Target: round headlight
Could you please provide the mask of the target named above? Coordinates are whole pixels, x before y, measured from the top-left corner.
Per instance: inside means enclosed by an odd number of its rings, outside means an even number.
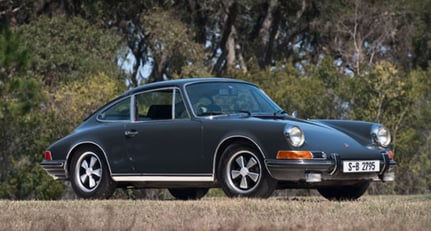
[[[304,141],[305,140],[303,131],[297,126],[289,126],[289,125],[285,127],[284,134],[286,137],[289,143],[294,147],[299,147],[303,145]]]
[[[374,142],[383,147],[388,147],[391,141],[391,135],[388,129],[385,127],[381,125],[375,125],[377,126],[373,126],[371,133],[372,138]]]

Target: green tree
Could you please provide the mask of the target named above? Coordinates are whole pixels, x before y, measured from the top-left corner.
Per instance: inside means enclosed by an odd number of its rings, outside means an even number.
[[[42,16],[27,24],[17,27],[16,30],[22,34],[22,40],[24,45],[27,49],[32,51],[30,71],[35,75],[41,77],[46,85],[52,88],[63,82],[79,81],[85,79],[89,73],[97,73],[101,70],[108,75],[119,79],[121,73],[115,63],[119,48],[121,44],[120,39],[113,31],[101,29],[91,25],[86,21],[81,18],[77,17],[58,16],[49,18],[50,17]]]
[[[427,0],[419,0],[415,1],[402,1],[408,8],[408,15],[410,20],[409,24],[412,32],[411,35],[412,36],[411,40],[406,41],[411,44],[412,47],[409,49],[403,48],[410,52],[412,57],[407,56],[401,57],[404,61],[404,66],[409,65],[406,67],[419,67],[425,70],[429,67],[429,62],[431,59],[431,16],[429,13],[429,9],[431,9],[431,1]]]
[[[429,77],[431,74],[431,68],[429,67],[425,70],[419,69],[411,72],[406,76],[409,80],[410,89],[407,94],[411,102],[403,105],[407,110],[404,121],[400,124],[399,133],[397,137],[397,147],[396,158],[398,162],[396,192],[407,194],[414,193],[428,193],[431,189],[431,132],[431,80]]]
[[[148,46],[148,50],[153,61],[152,64],[152,72],[150,75],[151,81],[161,81],[166,78],[171,79],[177,77],[194,77],[192,76],[186,76],[181,72],[184,70],[190,70],[191,65],[199,73],[204,73],[208,76],[210,74],[205,72],[204,63],[202,58],[204,54],[202,46],[193,41],[193,32],[190,31],[185,24],[175,18],[174,13],[168,10],[164,11],[159,11],[155,10],[148,14],[144,15],[141,19],[146,32],[145,39]],[[187,71],[187,74],[193,74],[195,71]]]
[[[331,58],[321,60],[319,66],[307,65],[307,71],[300,71],[289,62],[287,64],[278,66],[272,70],[261,70],[257,68],[245,73],[241,71],[235,72],[234,77],[244,79],[255,83],[264,89],[266,93],[270,96],[285,110],[289,113],[296,111],[301,118],[339,118],[344,115],[344,111],[342,99],[338,95],[344,79],[349,77],[341,75]]]
[[[63,83],[58,86],[55,92],[49,93],[50,99],[46,104],[45,113],[46,119],[44,126],[50,136],[48,140],[54,141],[54,139],[58,139],[68,134],[87,117],[110,100],[122,93],[126,88],[125,84],[120,82],[117,80],[108,76],[104,72],[93,74],[89,74],[83,81],[73,81],[69,83]]]
[[[57,139],[66,135],[90,113],[125,89],[124,81],[120,80],[119,76],[120,72],[115,61],[115,56],[119,46],[119,40],[113,33],[90,26],[83,19],[61,17],[55,18],[42,17],[32,23],[15,28],[17,33],[9,30],[2,33],[1,40],[1,72],[0,91],[2,100],[0,104],[1,126],[1,147],[0,156],[1,160],[0,191],[0,198],[24,199],[28,198],[53,199],[61,197],[65,189],[63,182],[55,181],[40,168],[39,164],[42,159],[44,150]]]
[[[41,175],[41,170],[36,164],[38,159],[33,154],[39,150],[34,139],[41,131],[39,124],[40,121],[34,116],[40,109],[39,107],[45,100],[43,92],[43,86],[39,80],[31,75],[27,71],[29,60],[28,50],[21,45],[21,40],[19,34],[5,28],[0,35],[0,112],[0,148],[0,191],[0,198],[4,198],[21,199],[30,197],[35,192],[34,188],[40,183],[48,180],[47,177]],[[50,191],[57,191],[53,194],[58,194],[62,192],[62,188],[57,186],[57,184],[51,184],[44,188]],[[44,196],[50,197],[47,192],[43,192]]]

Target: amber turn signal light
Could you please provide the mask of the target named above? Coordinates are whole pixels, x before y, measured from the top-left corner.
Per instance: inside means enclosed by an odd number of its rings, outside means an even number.
[[[284,151],[278,151],[276,159],[312,159],[313,157],[312,153],[309,151],[294,151],[290,150],[288,151],[282,150]]]

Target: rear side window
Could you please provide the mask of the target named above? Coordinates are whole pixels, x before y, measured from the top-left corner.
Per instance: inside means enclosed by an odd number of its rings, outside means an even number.
[[[130,119],[130,97],[128,97],[128,98],[117,103],[112,106],[100,114],[98,116],[99,121],[100,120],[129,121]]]

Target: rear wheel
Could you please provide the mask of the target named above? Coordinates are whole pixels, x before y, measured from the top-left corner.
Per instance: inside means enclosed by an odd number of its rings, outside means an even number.
[[[264,165],[261,155],[255,149],[242,145],[231,145],[226,149],[222,155],[218,170],[218,177],[223,190],[228,197],[246,197],[267,198],[272,194],[276,186],[276,180],[271,177],[264,166]]]
[[[365,181],[353,185],[339,186],[331,186],[318,188],[318,191],[321,195],[329,200],[345,201],[348,200],[355,200],[362,196],[366,191],[369,187],[370,181]]]
[[[168,189],[171,195],[177,199],[182,200],[198,200],[205,196],[207,194],[208,190],[208,188],[172,188]]]
[[[70,173],[72,186],[75,192],[79,197],[84,198],[101,199],[105,199],[109,198],[112,194],[115,188],[115,184],[112,180],[109,173],[107,165],[101,154],[99,150],[89,147],[91,148],[87,148],[79,150],[73,156],[71,162],[71,169]]]

